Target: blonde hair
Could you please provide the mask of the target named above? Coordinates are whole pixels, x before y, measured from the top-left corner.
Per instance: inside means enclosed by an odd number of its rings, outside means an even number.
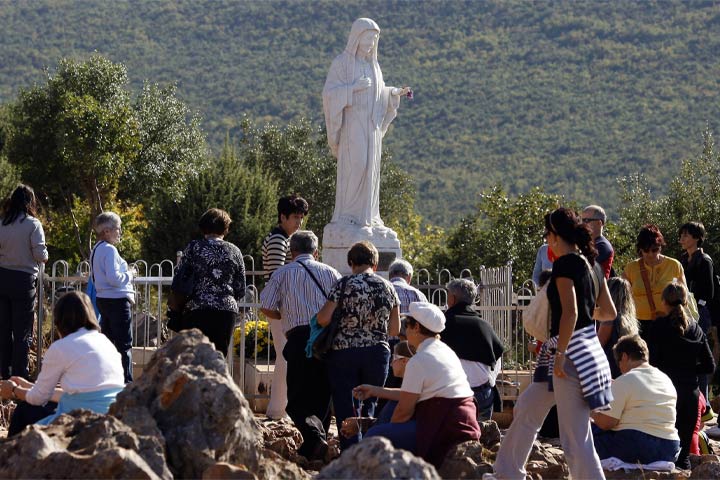
[[[610,294],[617,311],[618,319],[618,336],[621,337],[628,335],[637,335],[639,332],[639,328],[631,285],[629,281],[619,276],[608,279],[607,283]]]

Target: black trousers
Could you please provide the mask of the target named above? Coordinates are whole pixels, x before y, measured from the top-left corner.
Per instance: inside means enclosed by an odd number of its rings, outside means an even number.
[[[325,363],[314,358],[306,358],[305,349],[309,337],[310,329],[308,325],[295,328],[288,332],[287,341],[282,353],[287,363],[287,394],[288,400],[286,411],[303,436],[304,442],[298,451],[299,454],[307,457],[311,455],[320,441],[326,441],[326,434],[330,421],[330,407],[331,391],[326,369]]]
[[[23,401],[20,401],[13,412],[8,430],[8,437],[14,436],[22,431],[27,426],[35,423],[50,415],[54,414],[57,408],[57,403],[53,402],[49,402],[45,405],[41,406],[32,405]]]
[[[223,353],[227,357],[233,330],[237,316],[237,314],[231,311],[227,311],[208,309],[193,310],[186,314],[184,321],[184,328],[188,329],[197,328],[214,344],[216,350]]]
[[[679,468],[689,468],[689,451],[692,438],[698,415],[699,391],[698,387],[694,385],[686,385],[674,383],[677,392],[676,415],[676,426],[680,440],[681,449],[676,463]]]
[[[35,285],[35,276],[25,272],[0,268],[0,375],[1,379],[7,379],[11,376],[17,376],[28,378],[28,354],[32,338],[35,298],[36,294]]]

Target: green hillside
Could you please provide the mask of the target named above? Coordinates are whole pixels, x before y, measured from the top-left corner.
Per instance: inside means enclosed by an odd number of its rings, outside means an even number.
[[[53,68],[62,56],[85,56],[94,50],[127,66],[135,89],[145,80],[178,84],[178,95],[203,116],[205,130],[217,151],[227,131],[238,136],[241,116],[280,123],[303,117],[322,122],[320,94],[330,62],[344,47],[352,20],[363,15],[375,19],[381,27],[380,60],[388,84],[409,84],[415,89],[415,101],[404,102],[385,143],[401,166],[413,175],[418,184],[418,211],[434,222],[447,224],[473,209],[480,191],[500,181],[511,194],[539,185],[553,193],[562,193],[582,203],[596,201],[615,209],[618,205],[616,178],[641,170],[662,190],[681,160],[697,152],[705,122],[717,130],[720,108],[717,98],[720,82],[720,6],[712,1],[516,2],[506,1],[344,1],[340,2],[216,1],[0,1],[0,104],[13,100],[19,88],[42,80],[43,68]]]

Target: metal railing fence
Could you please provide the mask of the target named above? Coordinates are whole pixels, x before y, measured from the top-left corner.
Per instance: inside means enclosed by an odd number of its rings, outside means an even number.
[[[522,328],[522,313],[535,293],[534,284],[528,279],[518,291],[513,291],[512,278],[512,268],[510,264],[500,267],[487,268],[482,266],[474,273],[469,269],[464,269],[455,277],[448,269],[438,269],[434,274],[426,269],[419,270],[414,278],[414,286],[424,292],[429,300],[442,308],[446,308],[447,298],[446,283],[455,278],[469,278],[478,286],[478,296],[474,307],[489,322],[508,348],[504,355],[501,373],[506,382],[515,385],[520,383],[520,376],[531,367],[531,355],[527,348],[529,338]],[[143,352],[161,346],[172,333],[168,332],[165,323],[166,300],[177,263],[167,259],[150,265],[142,259],[130,264],[137,269],[138,275],[132,280],[135,287],[135,302],[132,308],[133,328],[133,346]],[[72,270],[67,261],[60,260],[53,263],[49,274],[42,267],[38,280],[37,344],[39,353],[45,351],[44,338],[54,339],[55,329],[51,313],[57,299],[66,292],[76,290],[86,290],[90,269],[88,261],[83,261]],[[239,368],[238,383],[244,390],[245,380],[245,362],[250,359],[257,365],[265,364],[268,369],[273,362],[269,345],[264,355],[258,356],[258,334],[254,339],[254,352],[246,359],[246,329],[249,321],[258,323],[261,319],[259,298],[264,272],[255,268],[256,263],[251,256],[245,256],[247,291],[244,301],[239,304],[241,314],[235,327],[241,329],[237,352],[238,362],[234,362],[236,341],[232,341],[227,363],[232,376],[234,366]],[[247,391],[246,398],[266,398],[270,395]],[[505,393],[504,398],[512,400],[516,395]],[[268,344],[272,338],[268,327]]]

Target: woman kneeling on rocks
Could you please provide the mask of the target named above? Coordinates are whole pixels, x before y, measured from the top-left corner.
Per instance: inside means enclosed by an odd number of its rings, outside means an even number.
[[[101,333],[90,299],[87,295],[81,292],[71,292],[61,297],[56,304],[53,313],[55,325],[62,338],[52,343],[45,354],[36,384],[19,377],[0,382],[0,398],[20,400],[12,416],[8,436],[14,435],[33,423],[47,425],[61,414],[81,408],[104,414],[125,384],[120,354],[108,338]],[[61,388],[55,388],[59,381]]]
[[[369,385],[360,385],[354,389],[355,397],[362,400],[375,396],[398,402],[390,423],[377,425],[369,429],[366,436],[382,436],[388,438],[396,448],[403,448],[415,453],[439,468],[450,448],[460,443],[480,439],[480,429],[476,419],[476,408],[472,391],[456,354],[440,340],[438,334],[445,328],[445,317],[438,307],[430,303],[414,302],[409,305],[409,315],[406,320],[408,343],[418,351],[407,363],[401,388],[395,389]]]

